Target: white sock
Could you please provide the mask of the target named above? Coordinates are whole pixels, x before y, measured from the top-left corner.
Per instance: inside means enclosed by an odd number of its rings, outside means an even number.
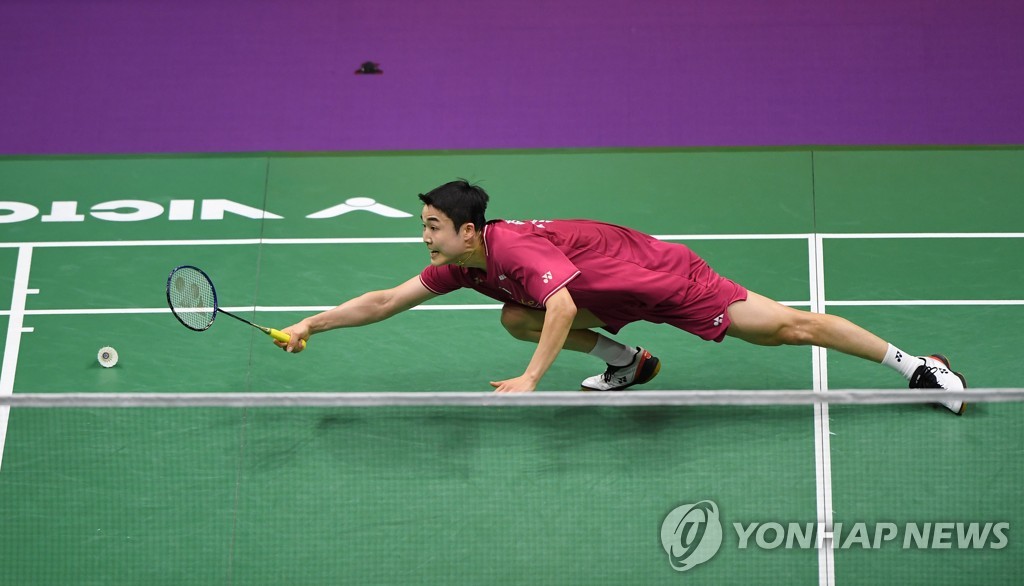
[[[624,345],[602,335],[598,334],[598,339],[594,349],[588,353],[601,359],[608,364],[614,366],[625,366],[631,363],[637,351],[635,347]]]
[[[917,368],[923,364],[923,360],[918,357],[908,354],[897,348],[890,343],[885,356],[881,364],[888,366],[903,375],[905,379],[909,380]]]

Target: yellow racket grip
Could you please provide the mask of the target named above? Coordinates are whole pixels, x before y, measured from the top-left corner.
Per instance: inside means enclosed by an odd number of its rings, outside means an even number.
[[[273,338],[278,341],[286,343],[290,341],[291,336],[281,331],[276,329],[270,328],[268,334]],[[306,341],[301,339],[301,346],[304,350],[306,346]]]

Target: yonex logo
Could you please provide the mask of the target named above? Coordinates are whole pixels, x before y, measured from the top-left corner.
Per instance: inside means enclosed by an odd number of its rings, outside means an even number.
[[[720,314],[720,315],[713,319],[713,325],[716,327],[720,326],[723,323],[724,319],[724,314]]]
[[[718,506],[713,501],[705,500],[694,504],[686,504],[673,509],[664,519],[661,529],[661,538],[663,547],[668,555],[671,567],[676,571],[683,572],[709,560],[717,553],[722,543],[723,533]]]
[[[552,273],[549,271],[542,275],[543,283],[548,283],[553,277]]]

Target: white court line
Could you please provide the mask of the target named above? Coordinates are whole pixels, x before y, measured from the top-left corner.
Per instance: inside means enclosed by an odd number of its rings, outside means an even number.
[[[135,240],[113,241],[45,241],[21,243],[0,243],[0,248],[15,247],[26,245],[36,248],[122,247],[157,246],[202,246],[225,245],[258,245],[262,241],[255,239],[208,239],[186,240]]]
[[[652,235],[655,239],[668,241],[675,240],[803,240],[809,238],[811,234],[682,234],[678,235]]]
[[[838,307],[843,306],[849,307],[854,306],[1003,306],[1024,305],[1024,300],[1015,300],[1008,299],[1004,300],[875,300],[853,301],[824,301],[824,306],[834,306]]]
[[[867,306],[876,307],[899,306],[1024,306],[1024,299],[1006,300],[860,300],[852,301],[830,300],[815,300],[809,301],[779,301],[783,305],[794,307],[852,307]],[[22,314],[28,316],[89,315],[147,314],[170,313],[169,309],[165,307],[155,308],[88,308],[23,310]],[[224,307],[226,311],[235,312],[254,311],[258,313],[297,312],[319,312],[328,310],[336,306],[320,305],[316,306],[246,306]],[[412,311],[501,310],[502,304],[430,304],[413,307]],[[0,316],[12,315],[10,310],[0,310]]]
[[[422,243],[422,238],[406,237],[399,237],[391,238],[326,238],[294,239],[210,239],[188,240],[81,241],[57,242],[41,242],[23,243],[36,248],[118,247],[169,246],[195,246],[285,244],[369,244]],[[20,247],[20,243],[0,243],[0,248]]]
[[[9,317],[2,366],[0,370],[0,396],[9,396],[13,394],[15,375],[19,352],[22,333],[25,331],[23,319],[27,296],[30,292],[28,287],[33,247],[22,245],[19,249],[14,279],[10,311],[6,312]],[[2,467],[3,456],[9,420],[9,407],[4,406],[0,408],[0,467]]]
[[[170,313],[170,309],[166,307],[156,308],[123,308],[103,309],[97,308],[25,310],[23,315],[43,315],[48,316],[71,315],[109,315],[132,314],[163,314]],[[237,306],[221,308],[232,313],[240,313],[254,311],[258,313],[293,312],[323,312],[336,306]],[[413,310],[492,310],[501,309],[502,305],[496,304],[442,305],[423,305],[411,308]],[[0,316],[9,314],[9,311],[0,311]]]
[[[175,246],[256,245],[319,245],[352,244],[422,244],[422,238],[416,237],[350,237],[346,238],[275,238],[168,240],[82,241],[61,242],[57,241],[24,243],[0,243],[0,248],[11,248],[26,244],[36,248],[121,247]],[[778,239],[799,240],[808,238],[809,234],[724,234],[720,235],[692,234],[690,235],[671,235],[653,236],[660,240],[774,240]]]
[[[1024,238],[1024,232],[1005,232],[1001,233],[991,232],[962,232],[960,233],[823,233],[818,236],[824,239],[935,239],[939,238],[960,239],[991,238]]]
[[[827,404],[814,404],[814,425],[817,513],[817,525],[819,534],[824,531],[830,534],[833,526],[829,412]],[[825,302],[823,240],[821,236],[813,236],[808,239],[808,249],[811,295],[811,312],[825,313]],[[812,353],[812,381],[814,393],[828,392],[827,352],[825,348],[814,346],[810,349]],[[819,586],[833,586],[835,582],[834,569],[834,555],[831,539],[826,546],[819,547],[818,554]]]
[[[46,241],[26,243],[10,243],[0,242],[0,248],[12,248],[27,245],[37,248],[114,247],[167,246],[258,245],[262,244],[273,245],[360,244],[399,244],[403,243],[422,244],[422,237],[351,237],[349,238],[262,238],[177,240],[136,240],[114,241]],[[797,240],[809,238],[809,234],[724,234],[718,235],[692,234],[690,235],[666,235],[653,237],[663,240],[762,240],[785,239]]]
[[[171,246],[192,246],[282,244],[370,244],[421,243],[421,237],[374,237],[354,238],[271,238],[168,240],[80,241],[0,242],[0,248],[19,248],[23,246],[38,248]],[[962,239],[987,238],[1024,238],[1024,232],[960,232],[956,233],[824,233],[816,235],[822,239]],[[801,240],[811,238],[814,234],[800,233],[786,234],[693,234],[659,235],[654,237],[663,240]]]
[[[171,310],[165,306],[155,308],[95,308],[23,310],[21,314],[29,316],[91,315],[169,314]],[[258,313],[295,312],[323,312],[336,306],[237,306],[221,308],[232,313],[240,313],[254,311]],[[501,310],[503,304],[429,304],[412,307],[411,311],[461,311],[484,310]],[[782,301],[783,306],[802,307],[809,306],[808,302]],[[11,311],[6,310],[0,310],[0,316],[10,315]]]

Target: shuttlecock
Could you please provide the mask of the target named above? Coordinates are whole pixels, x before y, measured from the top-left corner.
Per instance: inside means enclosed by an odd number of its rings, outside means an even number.
[[[118,352],[113,348],[108,346],[100,349],[97,355],[97,359],[101,366],[108,368],[115,366],[118,361]]]

